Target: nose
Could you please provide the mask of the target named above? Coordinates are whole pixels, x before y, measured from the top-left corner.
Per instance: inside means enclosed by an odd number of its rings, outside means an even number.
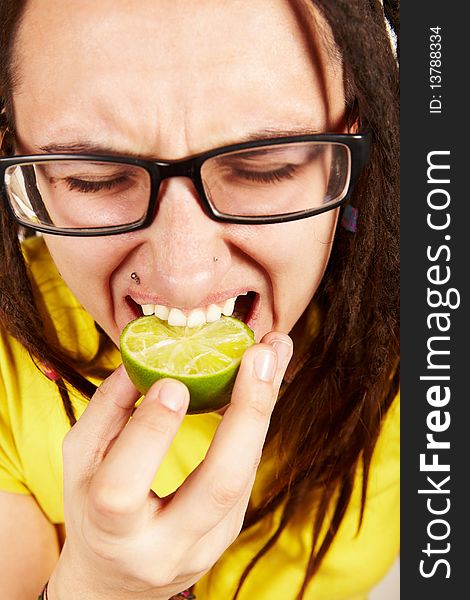
[[[144,246],[148,287],[165,298],[170,305],[182,308],[191,308],[201,305],[210,293],[217,290],[230,265],[230,253],[228,245],[224,240],[223,233],[226,226],[210,219],[204,212],[193,184],[187,177],[173,177],[164,180],[160,187],[155,217],[150,227],[145,230],[146,242]]]

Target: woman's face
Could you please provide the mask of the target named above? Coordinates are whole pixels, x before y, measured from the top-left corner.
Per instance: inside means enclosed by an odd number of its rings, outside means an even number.
[[[341,67],[322,47],[321,35],[309,42],[287,0],[238,0],[234,2],[170,0],[83,0],[71,3],[60,0],[29,0],[16,45],[19,82],[13,96],[19,153],[54,151],[110,148],[118,154],[172,160],[251,138],[304,133],[343,131],[344,99]],[[290,331],[314,295],[328,261],[337,220],[337,209],[305,220],[269,225],[240,225],[212,222],[203,211],[191,182],[183,177],[165,180],[160,193],[158,212],[151,226],[138,232],[95,238],[44,236],[60,273],[79,301],[116,343],[125,324],[140,313],[138,305],[157,304],[180,309],[186,314],[252,291],[257,294],[246,317],[258,340],[269,330]],[[318,46],[315,61],[311,57],[314,46]]]

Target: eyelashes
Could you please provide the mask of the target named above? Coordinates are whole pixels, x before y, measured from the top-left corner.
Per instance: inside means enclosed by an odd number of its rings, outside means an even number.
[[[285,180],[293,178],[297,170],[297,166],[291,164],[272,171],[257,171],[238,169],[233,170],[234,175],[240,178],[257,183],[272,183],[281,182]]]
[[[70,191],[78,191],[82,193],[96,193],[102,191],[112,190],[130,181],[129,178],[124,175],[113,179],[98,181],[93,181],[80,179],[69,177],[65,179],[65,181]]]

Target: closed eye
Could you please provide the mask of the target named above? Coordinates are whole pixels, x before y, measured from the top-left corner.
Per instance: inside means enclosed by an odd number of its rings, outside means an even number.
[[[87,180],[70,177],[64,178],[70,191],[78,191],[82,193],[96,193],[101,191],[110,190],[130,181],[129,177],[126,174],[116,178],[103,180]]]
[[[233,168],[232,173],[239,178],[258,183],[272,183],[281,182],[285,180],[293,178],[298,169],[298,165],[289,164],[280,168],[269,171],[255,171],[247,169]]]

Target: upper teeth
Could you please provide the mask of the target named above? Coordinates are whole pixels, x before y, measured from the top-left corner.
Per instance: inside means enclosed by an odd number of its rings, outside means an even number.
[[[155,314],[158,318],[168,321],[168,324],[174,326],[182,326],[193,327],[216,321],[223,315],[230,316],[233,314],[236,297],[232,297],[219,304],[211,304],[206,307],[193,309],[187,314],[175,307],[170,307],[163,305],[146,304],[142,306],[143,315],[151,315]]]

